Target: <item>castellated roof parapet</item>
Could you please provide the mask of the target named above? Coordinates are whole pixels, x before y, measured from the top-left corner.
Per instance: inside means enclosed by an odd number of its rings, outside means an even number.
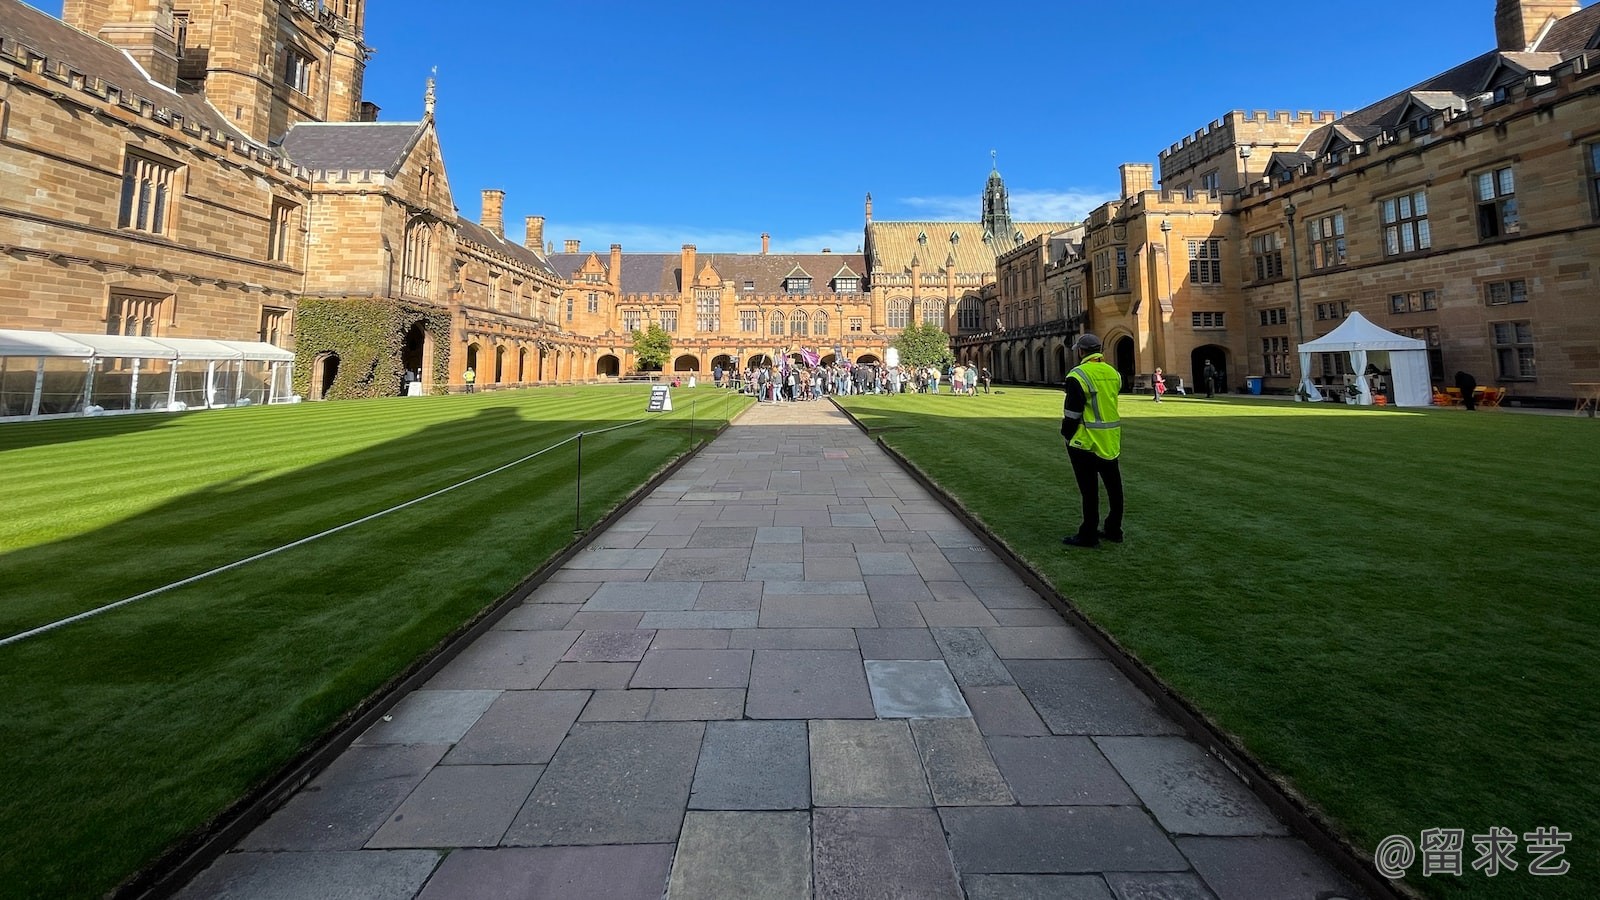
[[[1230,133],[1237,125],[1247,123],[1258,126],[1279,125],[1286,127],[1312,128],[1339,120],[1339,114],[1332,111],[1306,111],[1258,110],[1250,111],[1234,110],[1174,144],[1159,154],[1161,161],[1202,142],[1212,135],[1225,131]]]
[[[152,125],[182,133],[195,151],[225,160],[230,156],[293,177],[305,176],[278,153],[201,122],[193,122],[176,109],[99,77],[93,77],[65,63],[57,62],[0,33],[0,63],[11,63],[19,69],[0,74],[0,78],[14,83],[26,82],[58,101],[72,102],[82,108],[113,107]],[[159,135],[158,128],[138,123],[127,123],[131,127]],[[27,78],[22,73],[28,73],[36,78]]]

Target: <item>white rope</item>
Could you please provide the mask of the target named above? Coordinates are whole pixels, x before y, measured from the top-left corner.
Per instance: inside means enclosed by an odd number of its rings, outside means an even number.
[[[536,452],[460,482],[390,508],[289,543],[158,588],[4,638],[0,638],[0,646],[5,646],[201,580],[283,552],[382,517],[455,490],[511,468],[572,442],[586,434],[601,434],[638,424],[650,420],[640,419],[596,431],[581,432]]]

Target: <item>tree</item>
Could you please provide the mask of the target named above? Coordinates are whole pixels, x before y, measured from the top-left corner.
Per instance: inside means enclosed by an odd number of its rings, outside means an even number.
[[[672,348],[672,336],[653,321],[648,324],[646,331],[637,331],[632,332],[634,354],[640,371],[657,371],[662,370],[670,356]]]
[[[893,346],[898,349],[902,365],[915,366],[942,365],[951,359],[949,348],[949,336],[941,329],[935,325],[924,323],[913,323],[894,339]]]

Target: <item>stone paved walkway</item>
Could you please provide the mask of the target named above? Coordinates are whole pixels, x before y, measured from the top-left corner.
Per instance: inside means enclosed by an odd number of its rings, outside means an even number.
[[[1073,628],[827,402],[756,407],[420,689],[185,890],[181,897],[322,898],[848,898],[1304,898],[1357,895],[1354,889],[1283,826],[1229,771],[1191,742]]]

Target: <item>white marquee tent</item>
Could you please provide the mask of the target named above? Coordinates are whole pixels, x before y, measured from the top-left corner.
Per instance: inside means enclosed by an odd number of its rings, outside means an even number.
[[[1299,346],[1303,388],[1312,400],[1321,400],[1321,392],[1310,380],[1311,358],[1314,353],[1348,353],[1351,361],[1350,370],[1356,374],[1353,382],[1360,391],[1358,404],[1369,405],[1373,402],[1371,387],[1365,377],[1369,364],[1381,371],[1387,371],[1392,384],[1395,405],[1403,407],[1425,407],[1430,405],[1432,395],[1426,342],[1393,333],[1373,323],[1358,312],[1352,312],[1345,321],[1327,335]]]
[[[178,338],[59,333],[0,329],[0,421],[58,416],[217,407],[291,401],[292,352],[267,343]]]

